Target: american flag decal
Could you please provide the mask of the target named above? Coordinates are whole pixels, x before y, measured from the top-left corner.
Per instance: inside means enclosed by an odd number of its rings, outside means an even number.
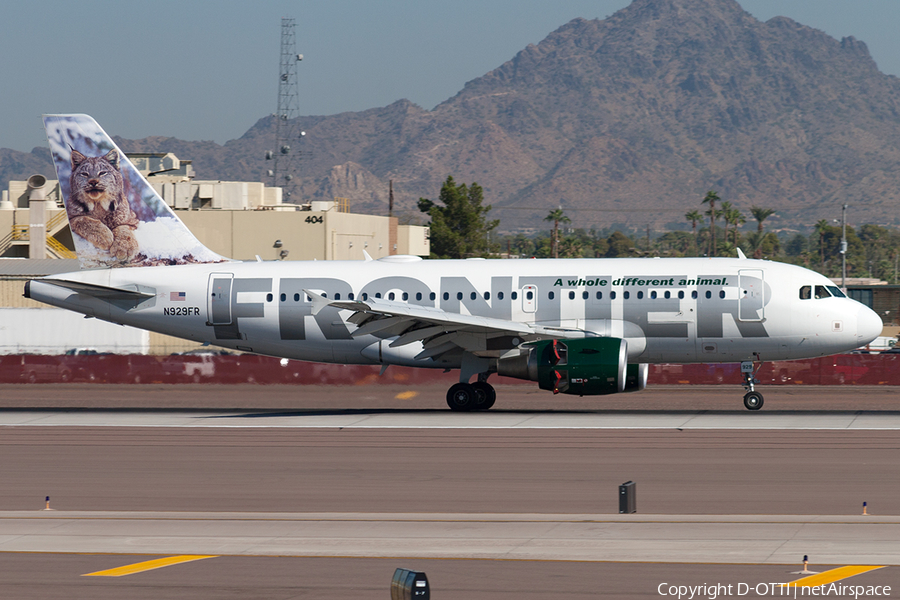
[[[170,301],[185,301],[186,299],[186,293],[184,292],[176,292],[172,291],[174,292],[170,292]]]

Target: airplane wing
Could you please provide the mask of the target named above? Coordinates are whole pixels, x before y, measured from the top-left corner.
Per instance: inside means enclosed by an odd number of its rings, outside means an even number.
[[[415,359],[434,358],[459,348],[481,357],[499,356],[525,342],[558,338],[583,338],[587,334],[582,330],[548,327],[508,320],[452,313],[437,308],[375,298],[365,300],[345,301],[331,300],[309,290],[303,290],[313,300],[313,313],[317,314],[322,308],[331,307],[353,311],[348,320],[359,328],[351,334],[355,337],[366,335],[377,335],[382,338],[397,337],[389,346],[393,348],[422,341],[424,349]]]

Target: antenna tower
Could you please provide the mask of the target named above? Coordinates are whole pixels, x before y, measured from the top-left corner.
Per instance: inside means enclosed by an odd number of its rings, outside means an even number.
[[[300,158],[299,144],[306,132],[300,131],[296,121],[299,109],[297,73],[297,63],[303,59],[302,55],[296,53],[295,18],[281,18],[281,43],[277,110],[275,114],[276,149],[266,153],[266,159],[272,161],[272,168],[267,171],[272,180],[272,186],[283,187],[283,202],[296,203],[299,197],[295,172],[295,164]]]

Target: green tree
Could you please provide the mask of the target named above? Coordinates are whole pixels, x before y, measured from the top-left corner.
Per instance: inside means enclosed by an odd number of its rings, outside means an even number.
[[[775,210],[770,208],[764,208],[753,206],[751,206],[750,211],[752,216],[758,223],[758,227],[757,231],[760,233],[764,232],[763,222],[769,217],[775,214]],[[762,257],[762,251],[759,247],[752,257],[757,259]]]
[[[608,248],[605,256],[610,258],[633,256],[634,244],[632,239],[619,231],[615,231],[607,238]]]
[[[691,224],[695,250],[695,254],[699,253],[697,226],[699,222],[703,221],[703,216],[697,209],[686,212],[684,216]]]
[[[737,230],[740,225],[746,223],[746,218],[740,210],[735,207],[729,202],[723,202],[721,209],[721,214],[726,223],[726,229],[725,233],[727,239],[728,228],[729,224],[733,227],[731,248],[737,247],[738,243],[738,234]]]
[[[814,230],[818,235],[818,246],[820,255],[821,267],[824,271],[825,263],[824,238],[830,226],[827,220],[821,219],[814,225]]]
[[[440,189],[439,202],[444,206],[422,197],[417,203],[420,211],[428,214],[431,219],[431,251],[433,257],[442,258],[460,258],[486,256],[490,251],[487,235],[499,225],[499,220],[487,221],[487,214],[491,209],[491,205],[484,206],[483,189],[477,183],[456,185],[453,176],[449,176]]]
[[[709,204],[709,209],[705,212],[710,218],[710,233],[711,237],[709,255],[712,256],[716,256],[716,221],[720,214],[715,207],[715,203],[721,199],[714,190],[709,190],[700,204]]]
[[[552,210],[544,220],[553,222],[552,249],[552,258],[559,258],[559,223],[570,223],[571,221],[564,213],[564,212],[560,206],[559,208]]]

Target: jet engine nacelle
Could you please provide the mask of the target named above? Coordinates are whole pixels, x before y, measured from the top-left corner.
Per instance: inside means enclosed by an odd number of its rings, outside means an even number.
[[[602,395],[644,389],[647,379],[647,365],[627,364],[627,343],[621,338],[598,337],[592,338],[561,340],[547,340],[526,344],[523,352],[517,356],[501,358],[497,364],[498,375],[539,382],[539,388],[559,393],[579,395]]]

